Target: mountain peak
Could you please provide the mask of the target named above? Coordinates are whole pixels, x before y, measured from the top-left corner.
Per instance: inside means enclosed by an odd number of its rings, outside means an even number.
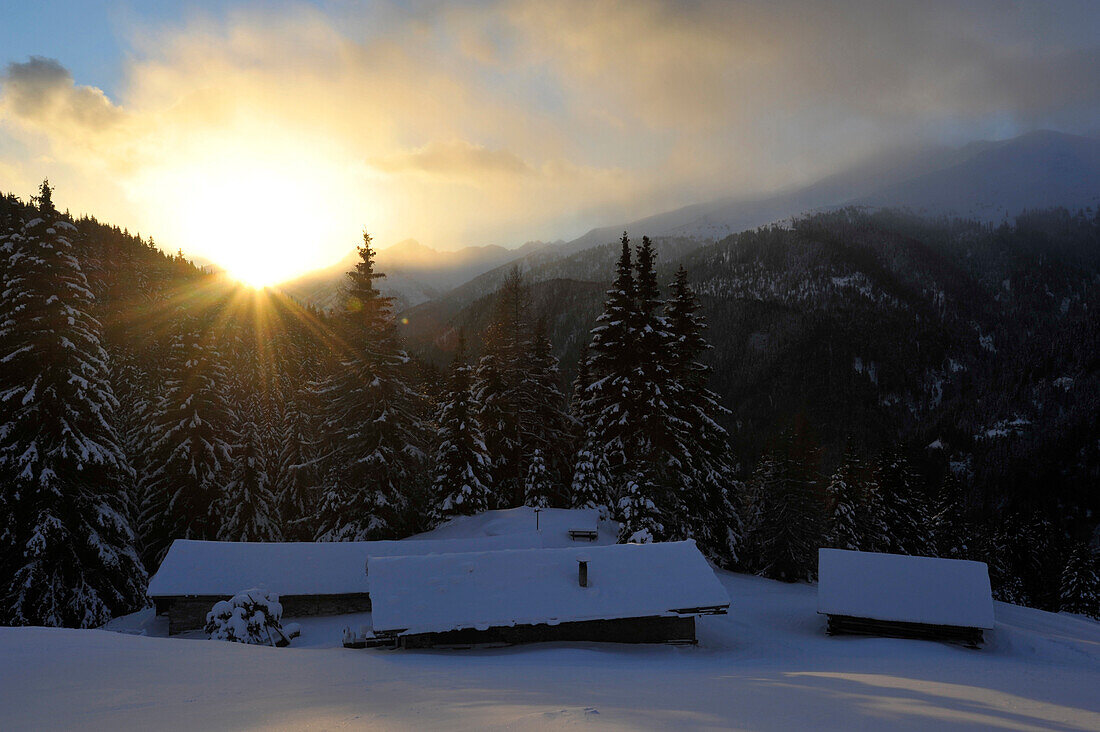
[[[379,254],[384,253],[388,255],[408,255],[413,254],[418,255],[435,254],[436,250],[426,245],[422,244],[417,240],[412,238],[408,238],[379,250]]]

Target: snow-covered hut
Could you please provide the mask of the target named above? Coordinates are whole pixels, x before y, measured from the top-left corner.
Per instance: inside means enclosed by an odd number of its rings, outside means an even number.
[[[149,584],[148,595],[154,602],[157,615],[168,615],[170,634],[201,628],[214,603],[227,599],[245,589],[258,588],[279,594],[285,617],[340,614],[371,610],[367,569],[368,557],[483,551],[532,547],[540,540],[537,534],[515,534],[463,539],[343,542],[231,542],[188,540],[175,540]]]
[[[827,616],[827,629],[830,634],[845,633],[954,640],[975,644],[981,643],[984,630],[992,629],[994,624],[993,605],[987,565],[981,562],[831,549],[819,549],[818,612]]]
[[[544,641],[695,642],[695,616],[726,613],[730,599],[693,541],[663,543],[480,552],[443,555],[371,557],[368,567],[375,599],[372,615],[374,637],[391,639],[401,647]]]

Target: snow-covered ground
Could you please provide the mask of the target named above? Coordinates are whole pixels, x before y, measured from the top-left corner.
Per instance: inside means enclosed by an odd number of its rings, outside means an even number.
[[[0,729],[295,728],[332,729],[374,727],[395,729],[529,727],[809,729],[1100,729],[1100,622],[996,603],[996,626],[981,651],[927,641],[825,636],[823,619],[816,614],[816,587],[719,572],[732,601],[730,615],[700,617],[698,647],[549,644],[460,651],[347,650],[341,647],[341,628],[369,621],[369,615],[301,619],[302,636],[288,649],[88,631],[0,627]],[[528,517],[496,513],[444,526],[441,533],[467,536],[509,531]],[[115,629],[161,633],[147,613],[111,623]]]
[[[537,529],[540,539],[539,544],[545,548],[564,547],[576,547],[578,543],[571,540],[568,532],[575,528],[591,528],[597,523],[598,535],[597,544],[612,544],[616,542],[618,524],[608,521],[599,521],[595,511],[556,509],[540,509],[537,515],[534,508],[521,507],[511,509],[491,511],[468,517],[458,517],[431,531],[411,537],[406,541],[421,540],[483,538],[533,533]]]

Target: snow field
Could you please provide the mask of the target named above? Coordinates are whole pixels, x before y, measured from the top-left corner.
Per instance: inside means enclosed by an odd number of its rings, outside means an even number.
[[[1100,730],[1100,623],[1078,617],[995,603],[996,623],[981,651],[928,641],[825,635],[825,619],[817,614],[817,587],[718,571],[716,577],[732,600],[729,615],[698,618],[698,647],[557,643],[465,650],[388,651],[342,649],[341,630],[371,622],[368,614],[299,619],[303,634],[285,649],[176,638],[138,637],[122,633],[35,628],[0,628],[0,729],[461,729],[688,729]],[[534,516],[526,509],[455,520],[422,538],[478,537],[525,531]],[[158,621],[145,611],[111,622],[109,628],[150,635],[163,632]],[[550,516],[544,539],[556,543],[556,520],[568,523],[568,515]],[[601,525],[601,543],[615,536]]]
[[[927,729],[1100,730],[1100,624],[1089,620],[996,603],[997,623],[982,651],[928,641],[824,636],[824,619],[816,614],[816,587],[717,572],[733,603],[729,615],[698,618],[698,647],[546,644],[462,651],[347,650],[339,646],[342,626],[367,620],[367,615],[301,619],[302,635],[288,650],[205,641],[139,637],[107,632],[25,628],[0,629],[0,725],[5,730],[55,728],[104,729],[290,729],[425,729],[564,728],[583,724],[610,729]]]

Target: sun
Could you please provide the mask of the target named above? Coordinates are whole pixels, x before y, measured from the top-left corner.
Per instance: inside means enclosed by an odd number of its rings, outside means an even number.
[[[274,285],[339,259],[356,244],[361,228],[370,217],[363,201],[354,201],[347,171],[323,157],[294,151],[309,146],[273,148],[270,143],[257,149],[245,137],[225,144],[207,144],[198,154],[180,156],[146,173],[140,183],[140,196],[151,215],[153,231],[173,249],[180,246],[186,254],[209,260],[234,278],[255,288]]]
[[[333,215],[322,194],[299,177],[284,171],[253,167],[246,169],[219,170],[215,180],[195,186],[196,193],[186,207],[192,212],[179,232],[193,251],[202,252],[232,276],[254,287],[273,285],[323,264],[316,255],[321,243],[339,235],[327,218]],[[349,248],[354,239],[347,238]]]

